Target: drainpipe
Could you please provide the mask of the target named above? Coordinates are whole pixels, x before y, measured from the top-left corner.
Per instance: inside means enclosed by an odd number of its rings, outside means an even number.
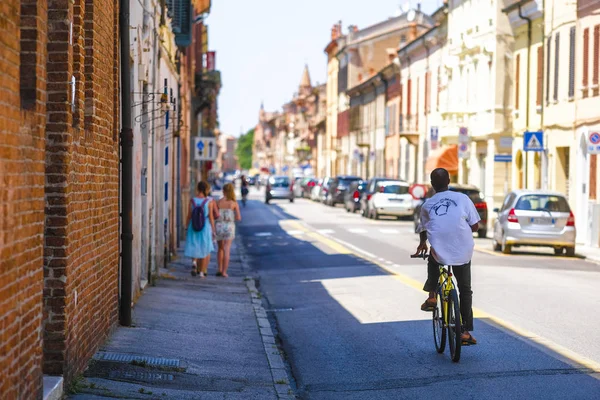
[[[430,67],[429,56],[430,58],[430,48],[424,36],[422,40],[424,46],[426,50],[426,75],[427,73],[431,74]],[[429,115],[427,108],[424,109],[425,121],[425,127],[426,125],[425,134],[425,140],[421,143],[423,143],[423,149],[421,149],[423,156],[425,155],[425,151],[427,140],[427,127],[429,127],[429,123],[428,119]],[[429,80],[427,89],[429,93],[427,94],[427,98],[431,105],[431,87],[429,87],[431,80]],[[417,168],[415,171],[415,183],[420,181]],[[423,157],[422,164],[424,171],[424,166],[427,158]]]
[[[122,172],[121,185],[121,282],[120,314],[120,323],[124,326],[131,326],[132,280],[132,244],[133,238],[132,229],[133,183],[133,135],[131,117],[131,96],[130,65],[129,61],[130,55],[130,35],[129,31],[130,19],[130,9],[129,0],[120,0],[119,33],[121,39],[120,43],[121,101],[121,131],[120,135]]]
[[[530,101],[530,59],[532,36],[532,22],[530,18],[523,16],[522,11],[521,4],[519,4],[518,9],[518,14],[521,19],[527,21],[527,58],[526,67],[527,71],[526,80],[526,130],[529,131]],[[528,180],[528,159],[527,152],[525,152],[524,180],[525,188],[527,188]]]

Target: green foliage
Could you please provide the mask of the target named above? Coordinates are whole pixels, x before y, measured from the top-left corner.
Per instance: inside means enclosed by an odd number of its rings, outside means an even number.
[[[237,155],[239,164],[241,169],[245,169],[247,170],[252,168],[252,156],[254,136],[254,129],[250,129],[246,134],[240,136],[237,143],[236,154]]]

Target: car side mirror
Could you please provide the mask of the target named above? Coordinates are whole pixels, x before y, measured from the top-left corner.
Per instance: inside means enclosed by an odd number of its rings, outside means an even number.
[[[495,208],[492,210],[496,213],[499,213],[500,209],[499,208]]]

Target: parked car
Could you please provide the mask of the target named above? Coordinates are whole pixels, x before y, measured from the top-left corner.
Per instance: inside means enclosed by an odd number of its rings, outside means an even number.
[[[332,179],[332,180],[329,186],[329,196],[327,200],[327,204],[334,207],[338,204],[344,203],[344,196],[350,184],[357,181],[361,180],[361,178],[356,176],[351,176],[341,175]]]
[[[379,181],[375,186],[375,191],[368,201],[368,208],[369,212],[367,217],[373,219],[378,219],[382,216],[393,216],[398,218],[412,216],[414,211],[412,202],[413,198],[409,191],[410,186],[406,181],[396,180]]]
[[[321,202],[326,203],[327,200],[329,195],[329,187],[331,183],[332,179],[331,177],[325,177],[322,182],[317,196],[317,201]]]
[[[360,198],[366,187],[366,181],[360,180],[352,182],[348,189],[345,193],[344,198],[344,206],[347,211],[353,213],[360,210]]]
[[[311,198],[311,193],[318,181],[316,178],[308,178],[301,182],[301,190],[302,194],[301,197],[306,198]]]
[[[310,193],[310,199],[314,201],[319,201],[320,191],[323,183],[323,179],[319,179],[315,184]]]
[[[501,209],[494,209],[498,213],[498,217],[494,224],[493,233],[493,246],[495,251],[501,251],[506,254],[510,253],[513,247],[526,246],[552,247],[557,256],[566,252],[566,256],[574,256],[576,235],[575,218],[564,195],[547,191],[516,190],[508,194],[505,198]]]
[[[471,185],[455,184],[451,183],[449,186],[449,190],[462,193],[466,195],[470,198],[478,212],[481,220],[480,223],[480,228],[478,231],[478,237],[483,238],[487,237],[487,227],[488,213],[487,204],[484,200],[484,197],[479,188]],[[420,215],[422,206],[424,202],[435,194],[435,190],[430,186],[424,198],[419,201],[416,207],[415,206],[413,217],[415,231],[416,233],[420,222]]]
[[[382,181],[393,180],[392,178],[382,177],[374,177],[368,181],[360,199],[360,207],[361,213],[363,217],[368,217],[369,213],[369,201],[374,193],[377,183]]]
[[[294,202],[294,195],[292,186],[292,182],[288,176],[272,176],[267,180],[266,189],[265,203],[269,203],[272,199],[287,199],[291,202]]]
[[[295,177],[293,181],[293,193],[295,198],[302,197],[302,189],[301,182],[302,182],[307,178],[299,177]]]

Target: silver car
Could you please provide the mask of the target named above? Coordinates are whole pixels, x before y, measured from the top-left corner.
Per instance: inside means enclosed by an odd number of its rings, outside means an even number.
[[[575,256],[576,229],[574,216],[564,195],[557,193],[545,191],[516,190],[508,194],[505,198],[501,209],[493,210],[498,213],[498,217],[494,224],[493,237],[494,250],[509,254],[513,247],[526,246],[552,247],[557,256],[565,252],[569,256]]]
[[[267,180],[265,203],[269,203],[273,199],[286,199],[290,201],[290,202],[294,202],[294,195],[291,184],[289,176],[272,176]]]

